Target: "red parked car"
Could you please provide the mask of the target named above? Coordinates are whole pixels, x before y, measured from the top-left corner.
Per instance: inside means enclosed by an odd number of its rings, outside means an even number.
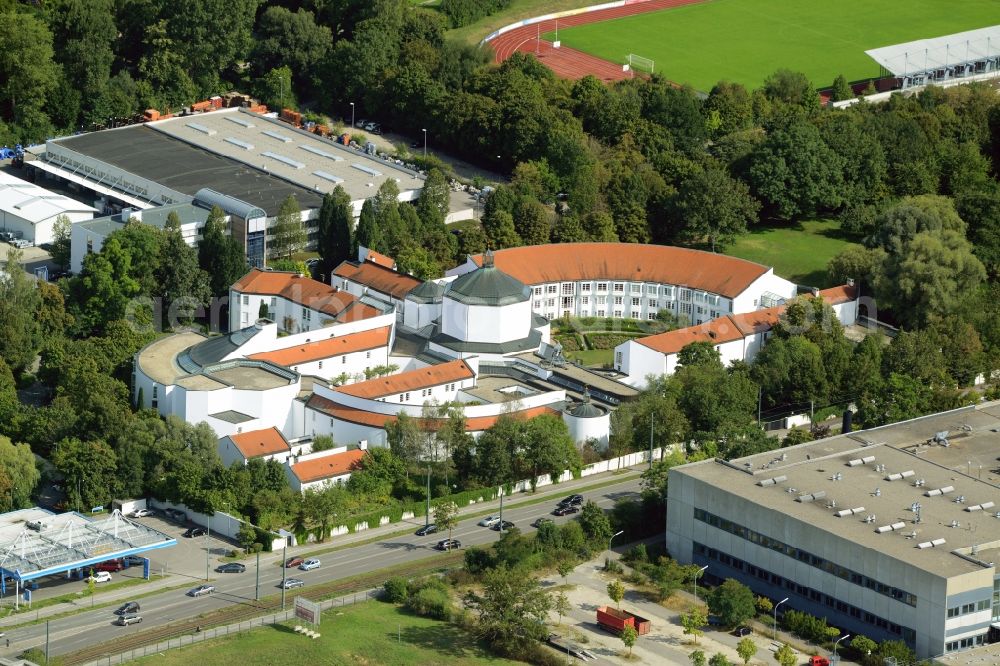
[[[296,567],[302,564],[304,560],[300,557],[292,557],[285,561],[285,567],[290,568]]]
[[[100,563],[94,567],[96,571],[117,572],[123,570],[125,567],[121,560],[116,559]]]

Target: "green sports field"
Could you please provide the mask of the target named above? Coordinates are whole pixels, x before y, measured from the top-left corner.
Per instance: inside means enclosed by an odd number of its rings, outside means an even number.
[[[850,82],[879,76],[879,67],[863,52],[868,49],[1000,24],[1000,0],[711,0],[707,2],[558,30],[561,43],[620,64],[629,52],[655,60],[655,71],[674,81],[707,91],[721,79],[756,87],[779,67],[805,72],[817,88],[828,87],[841,72]]]

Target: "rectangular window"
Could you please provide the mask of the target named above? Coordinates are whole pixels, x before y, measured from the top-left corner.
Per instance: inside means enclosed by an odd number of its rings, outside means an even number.
[[[367,351],[366,354],[366,358],[369,359],[371,358],[371,351]]]
[[[406,392],[405,395],[406,400],[408,401],[410,398],[410,393],[408,392]]]
[[[591,283],[582,283],[580,287],[581,291],[584,292],[590,292],[591,290]]]
[[[633,294],[641,294],[642,292],[642,285],[640,284],[631,284],[630,288],[630,292]]]
[[[664,286],[663,289],[663,297],[669,300],[674,300],[674,286]]]
[[[242,303],[245,307],[249,305],[249,296],[247,295],[243,295],[242,298]]]
[[[682,314],[690,315],[692,312],[692,305],[689,303],[680,303],[680,310]]]
[[[658,301],[656,300],[650,300],[652,299],[648,300],[648,307],[654,309],[658,308]]]
[[[570,295],[574,294],[574,283],[563,283],[561,287],[562,291],[562,294],[566,295]]]
[[[302,317],[303,321],[307,321],[307,322],[311,320],[311,311],[307,308],[302,308]]]
[[[535,300],[533,305],[534,309],[539,309],[541,306],[541,300]]]
[[[601,317],[605,317],[605,310],[601,309],[599,309],[596,316]]]
[[[647,285],[646,290],[647,295],[653,295],[653,296],[657,295],[658,287],[654,285]]]
[[[342,364],[346,364],[347,362],[347,355],[345,355],[341,357]]]
[[[551,298],[547,299],[546,304],[549,307],[553,307],[555,304],[555,300],[554,298]]]
[[[600,282],[598,283],[597,284],[597,291],[601,291],[605,292],[609,289],[607,283]]]
[[[273,315],[273,311],[276,309],[277,305],[277,298],[273,296],[270,300],[270,309],[272,312],[272,317]]]
[[[582,296],[581,300],[581,304],[585,306],[589,305],[589,296]]]
[[[615,296],[614,299],[614,305],[623,305],[623,297],[621,296]]]
[[[538,296],[542,294],[542,288],[540,287],[534,287],[533,291],[534,295]]]
[[[623,358],[623,354],[621,351],[617,351],[619,352],[616,352],[616,362],[617,364],[621,365]]]
[[[321,369],[323,368],[323,361],[319,361],[318,364],[318,368]]]
[[[595,303],[598,305],[605,305],[607,302],[607,297],[605,296],[599,296],[595,297]]]
[[[546,288],[546,293],[550,294],[554,294],[558,291],[556,285],[547,285]]]
[[[647,319],[650,320],[655,320],[656,318],[656,313],[654,312],[651,312],[647,313]]]
[[[402,402],[403,402],[405,398],[405,394],[403,393],[401,393],[399,397],[399,401]]]
[[[632,307],[639,307],[640,305],[641,299],[639,298],[633,298],[631,299]]]
[[[622,311],[620,310],[615,310],[615,312],[614,316],[618,318],[621,318],[622,316]]]
[[[705,292],[700,291],[696,291],[694,295],[694,298],[696,302],[705,302],[705,296],[706,296]]]
[[[615,292],[624,292],[624,283],[614,283],[613,288]]]
[[[687,289],[681,289],[679,293],[680,299],[682,301],[690,302],[692,299],[692,294],[691,290]]]
[[[572,308],[574,304],[574,297],[570,296],[563,296],[562,299],[562,308]]]

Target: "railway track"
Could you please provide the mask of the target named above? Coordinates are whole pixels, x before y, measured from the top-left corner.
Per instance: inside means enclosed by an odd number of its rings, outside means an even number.
[[[205,629],[237,623],[277,612],[281,606],[280,595],[273,595],[255,602],[227,607],[116,639],[113,643],[105,643],[58,656],[59,663],[68,666],[74,666],[194,633],[198,627]],[[333,581],[295,590],[294,595],[317,601],[379,586],[388,578],[394,576],[413,577],[453,567],[462,561],[463,553],[457,552],[417,561],[409,564],[374,571],[345,580]]]

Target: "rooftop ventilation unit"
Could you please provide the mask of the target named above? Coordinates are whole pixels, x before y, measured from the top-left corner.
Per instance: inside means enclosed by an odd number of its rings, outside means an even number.
[[[260,154],[266,157],[273,159],[293,168],[298,169],[304,168],[305,164],[279,154],[268,151],[266,151]]]
[[[925,485],[925,479],[921,478],[913,482],[913,486],[916,487],[921,487]]]
[[[892,523],[890,526],[894,531],[902,529],[906,526],[905,522],[899,521],[901,522]]]
[[[869,514],[865,517],[864,522],[870,524],[875,522],[876,518],[876,514]]]
[[[917,548],[921,549],[925,549],[933,547],[933,546],[932,542],[928,541],[926,542],[922,542],[918,544],[917,543]]]
[[[774,479],[775,483],[779,483],[783,482],[787,480],[787,476],[785,475],[781,475],[774,477]]]
[[[954,486],[947,486],[937,489],[928,490],[923,493],[928,497],[933,497],[942,495],[954,491]]]
[[[838,481],[842,480],[842,473],[837,473],[827,478],[831,481]]]
[[[340,183],[344,182],[344,179],[324,171],[320,170],[312,171],[312,174],[325,180],[335,183]]]
[[[879,526],[875,531],[880,534],[892,531],[892,527],[889,525]]]
[[[901,477],[903,478],[907,478],[911,477],[915,475],[915,472],[912,470],[908,470],[901,473]]]
[[[989,509],[995,506],[994,502],[990,501],[980,504],[967,506],[965,509],[968,512],[972,512]]]
[[[816,497],[812,494],[804,494],[797,497],[796,501],[803,503],[808,503],[813,501]]]
[[[946,543],[946,539],[942,538],[938,538],[931,541],[932,546],[937,547],[945,544]]]
[[[948,525],[953,528],[959,528],[961,525],[960,521],[954,520]]]
[[[316,147],[309,145],[300,145],[299,148],[306,151],[319,156],[336,161],[343,161],[342,157]]]
[[[862,506],[851,509],[845,509],[837,512],[834,514],[838,517],[846,517],[852,515],[859,514],[865,511],[865,507]]]
[[[232,137],[226,137],[224,141],[245,150],[254,150],[254,145],[248,142],[243,141]]]
[[[866,456],[861,458],[862,463],[864,464],[868,464],[873,462],[877,459],[876,458],[875,456]]]
[[[903,477],[901,473],[894,473],[888,475],[884,477],[886,481],[893,481],[902,479]]]
[[[208,136],[212,136],[216,134],[216,131],[198,123],[188,122],[186,126],[196,131]]]
[[[284,143],[290,143],[294,140],[292,138],[275,131],[271,130],[266,130],[261,133]]]
[[[247,120],[236,116],[225,116],[226,120],[233,123],[237,124],[245,128],[252,128],[256,126]]]
[[[852,459],[848,461],[847,461],[846,465],[850,467],[853,467],[862,465],[863,463],[861,458],[856,458],[858,459]]]
[[[363,172],[371,176],[377,177],[384,175],[379,171],[375,169],[359,163],[352,163],[351,167]]]

